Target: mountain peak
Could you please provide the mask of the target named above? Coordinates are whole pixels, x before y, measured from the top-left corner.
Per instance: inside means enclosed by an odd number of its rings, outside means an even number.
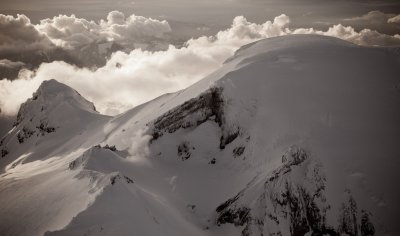
[[[77,91],[66,85],[57,81],[58,80],[52,79],[51,80],[47,80],[42,82],[38,89],[34,94],[33,92],[32,100],[35,100],[41,97],[44,99],[51,99],[59,97],[65,97],[63,98],[71,97],[75,99],[76,100],[85,100],[84,104],[85,103],[90,103],[90,110],[95,110],[95,109],[92,103],[83,98]]]
[[[39,86],[38,91],[42,91],[55,93],[60,92],[67,92],[73,90],[73,89],[62,83],[61,83],[54,79],[50,79],[50,80],[43,81],[41,85]]]
[[[1,156],[10,156],[17,157],[34,146],[36,150],[40,149],[37,145],[45,140],[51,140],[52,145],[45,145],[42,147],[46,149],[50,146],[58,146],[65,143],[66,141],[80,133],[91,123],[97,121],[105,121],[109,117],[101,115],[97,112],[93,104],[81,96],[78,92],[66,85],[55,80],[49,80],[43,82],[32,96],[24,103],[21,106],[14,124],[14,128],[1,140],[0,145],[2,147],[0,152]],[[38,158],[43,158],[43,155],[39,155]]]
[[[33,93],[32,97],[22,104],[18,113],[17,120],[15,124],[17,125],[19,124],[28,117],[31,122],[33,118],[43,117],[42,118],[51,116],[51,113],[57,113],[52,115],[59,116],[66,112],[71,114],[72,110],[80,111],[84,111],[92,113],[97,113],[95,106],[84,98],[75,90],[68,86],[53,79],[42,82],[42,83],[35,93]]]

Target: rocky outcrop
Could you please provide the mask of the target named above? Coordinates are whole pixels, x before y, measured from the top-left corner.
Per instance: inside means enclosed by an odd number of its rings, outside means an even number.
[[[132,184],[135,182],[132,179],[124,175],[118,174],[116,174],[110,177],[110,184],[113,185],[118,181],[125,180],[126,183],[128,184]]]
[[[35,132],[34,130],[30,130],[30,129],[24,126],[20,132],[18,132],[17,137],[18,141],[20,144],[24,142],[25,140],[30,138]]]
[[[318,162],[310,158],[310,155],[303,149],[296,147],[291,147],[282,157],[282,165],[278,168],[269,174],[258,177],[254,180],[243,190],[234,197],[219,206],[216,210],[218,214],[216,221],[218,225],[229,223],[244,226],[242,235],[257,235],[266,233],[270,235],[303,235],[310,231],[316,234],[329,234],[329,229],[326,225],[326,212],[329,207],[324,196],[325,184],[325,177]]]
[[[6,149],[1,149],[1,155],[0,156],[2,157],[6,157],[4,156],[8,155],[8,150]]]
[[[213,120],[221,126],[223,122],[223,107],[222,90],[219,88],[212,88],[197,97],[189,100],[177,107],[171,110],[155,120],[153,123],[152,140],[155,140],[162,136],[165,132],[172,133],[181,128],[185,129],[190,127],[197,126],[203,123],[208,120]]]
[[[296,236],[309,235],[344,235],[359,236],[374,235],[375,231],[374,226],[370,219],[370,214],[361,210],[361,222],[359,222],[360,213],[357,209],[357,204],[349,190],[345,190],[345,198],[339,210],[338,225],[329,225],[326,220],[327,212],[331,207],[325,196],[326,180],[322,165],[306,151],[301,148],[293,146],[282,157],[282,165],[269,173],[260,175],[255,178],[241,191],[235,196],[229,199],[216,208],[217,216],[215,220],[217,225],[230,224],[243,227],[242,235],[292,235]]]
[[[350,236],[356,236],[358,235],[357,214],[357,204],[355,200],[351,194],[350,190],[346,190],[345,193],[345,200],[344,200],[340,209],[338,232],[342,234],[346,234]]]
[[[191,155],[191,149],[193,149],[193,147],[191,147],[189,142],[183,142],[178,146],[177,150],[178,158],[179,156],[182,161],[189,159]]]
[[[362,210],[361,213],[361,221],[360,230],[361,236],[374,236],[375,234],[375,228],[373,224],[370,219],[371,213],[365,212],[367,211]]]
[[[268,174],[256,177],[251,183],[234,197],[221,204],[216,210],[218,214],[216,221],[217,225],[229,223],[236,225],[245,226],[242,231],[242,235],[304,235],[310,231],[314,235],[335,235],[334,231],[326,225],[326,212],[329,208],[324,192],[326,179],[322,171],[322,166],[315,160],[310,158],[310,154],[303,149],[298,147],[291,147],[282,157],[282,164],[280,167]]]
[[[226,145],[227,145],[236,139],[240,134],[240,128],[233,125],[228,128],[224,116],[224,102],[221,88],[213,87],[208,90],[197,97],[189,100],[177,107],[169,111],[152,122],[151,136],[152,136],[151,142],[155,141],[166,133],[173,133],[179,129],[186,129],[192,127],[196,127],[207,121],[212,121],[217,123],[221,129],[220,149],[224,149]]]

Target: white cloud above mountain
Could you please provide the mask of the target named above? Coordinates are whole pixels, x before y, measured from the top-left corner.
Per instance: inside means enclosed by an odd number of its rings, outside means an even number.
[[[94,102],[99,111],[106,114],[117,114],[165,93],[182,89],[196,82],[216,69],[240,47],[244,45],[261,39],[288,34],[317,34],[341,38],[360,45],[400,45],[400,37],[387,35],[368,29],[357,31],[349,26],[335,25],[324,31],[308,28],[289,28],[290,18],[283,14],[270,21],[259,24],[250,22],[243,16],[235,17],[231,26],[227,29],[219,32],[213,36],[204,36],[189,40],[180,48],[170,45],[166,50],[150,51],[135,49],[129,52],[119,51],[113,54],[104,66],[96,69],[78,68],[63,62],[44,63],[36,70],[32,71],[26,70],[19,75],[19,79],[13,81],[7,80],[0,80],[0,108],[7,114],[15,114],[18,110],[20,104],[28,98],[38,87],[43,80],[55,79],[76,89],[85,97]],[[87,40],[97,40],[105,37],[109,40],[115,40],[128,43],[134,38],[142,40],[149,37],[162,39],[162,35],[170,30],[169,23],[142,17],[132,16],[127,18],[120,12],[111,12],[106,19],[96,23],[74,17],[65,17],[61,16],[42,21],[40,26],[34,27],[39,31],[43,32],[57,44],[68,47],[73,47]]]
[[[74,15],[61,15],[51,18],[44,19],[40,21],[40,24],[35,25],[36,29],[45,34],[58,46],[71,49],[85,45],[94,42],[116,42],[128,48],[133,49],[136,44],[146,44],[150,41],[163,39],[166,33],[170,32],[171,29],[167,21],[162,21],[141,16],[131,15],[127,18],[123,13],[116,11],[111,11],[108,15],[106,20],[102,20],[99,22],[89,21],[82,18],[78,18]]]

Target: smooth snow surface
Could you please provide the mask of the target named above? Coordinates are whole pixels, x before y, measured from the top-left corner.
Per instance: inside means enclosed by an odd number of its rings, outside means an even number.
[[[94,106],[72,89],[53,80],[44,82],[32,98],[22,105],[14,128],[2,139],[0,147],[0,235],[262,235],[371,235],[400,235],[400,226],[397,221],[400,195],[396,182],[400,175],[400,48],[361,47],[335,38],[309,35],[293,35],[267,39],[242,47],[217,71],[187,89],[171,94],[164,95],[115,117],[104,116],[96,112]]]

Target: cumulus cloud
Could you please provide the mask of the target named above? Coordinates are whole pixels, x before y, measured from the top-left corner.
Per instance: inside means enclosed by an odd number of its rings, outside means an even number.
[[[100,112],[108,114],[116,114],[149,100],[164,93],[176,91],[184,88],[199,80],[216,69],[240,47],[260,39],[289,34],[318,34],[337,37],[362,45],[400,45],[400,37],[381,34],[375,31],[366,29],[358,32],[352,27],[340,25],[336,25],[323,32],[311,28],[289,29],[290,18],[282,14],[273,20],[260,24],[249,22],[244,16],[239,16],[234,19],[232,25],[227,29],[219,32],[213,36],[205,36],[188,40],[183,47],[179,48],[171,45],[165,50],[157,51],[148,51],[141,49],[136,49],[129,52],[120,51],[113,54],[104,66],[96,69],[78,68],[63,62],[55,62],[42,64],[37,70],[33,71],[26,70],[20,73],[18,80],[11,81],[7,80],[0,80],[0,106],[5,113],[12,114],[17,112],[19,105],[29,97],[38,87],[43,80],[55,79],[76,89],[85,97],[94,102]],[[128,25],[131,20],[127,19],[121,14],[115,12],[109,14],[108,18],[96,25],[119,35],[123,35],[123,30],[114,28]],[[142,23],[136,25],[134,30],[126,34],[140,35],[135,31],[144,26],[150,27],[151,23],[147,24],[146,19],[142,19]],[[161,36],[156,34],[153,31],[152,35]],[[110,25],[105,28],[104,24]],[[122,36],[113,36],[117,38]]]
[[[106,20],[100,20],[99,22],[91,21],[71,15],[61,15],[41,20],[39,24],[34,25],[27,16],[19,14],[15,17],[13,16],[0,14],[0,50],[15,50],[19,51],[34,50],[43,50],[58,46],[65,49],[76,49],[94,42],[104,43],[105,42],[115,42],[129,49],[140,47],[144,48],[150,44],[164,43],[166,36],[171,30],[167,21],[163,20],[162,21],[141,16],[131,15],[127,17],[122,13],[117,11],[112,11],[108,15]]]
[[[7,68],[11,69],[20,68],[25,65],[25,63],[18,61],[13,61],[6,59],[0,59],[0,68]]]
[[[17,51],[29,51],[47,49],[53,46],[51,42],[44,34],[37,30],[31,22],[29,18],[24,15],[19,14],[15,17],[13,16],[0,14],[0,53],[9,53]]]
[[[376,11],[371,11],[361,16],[350,18],[345,19],[345,21],[349,23],[366,24],[370,24],[379,25],[386,24],[391,17],[396,16],[393,14],[387,14],[380,11],[374,10]]]
[[[18,61],[14,61],[6,59],[0,59],[0,79],[7,78],[13,78],[17,77],[18,73],[19,70],[26,66],[26,64],[22,62]]]
[[[261,25],[249,22],[243,17],[236,17],[231,27],[211,37],[202,37],[187,41],[184,47],[177,48],[171,44],[167,50],[153,52],[136,49],[128,53],[119,51],[110,58],[105,66],[94,70],[76,67],[63,62],[44,63],[35,71],[26,70],[20,74],[19,79],[14,81],[0,80],[0,101],[8,101],[0,105],[6,113],[16,113],[20,103],[26,100],[38,87],[42,81],[53,78],[76,89],[84,96],[94,102],[99,111],[108,114],[115,114],[167,92],[171,92],[182,89],[199,80],[216,69],[241,46],[262,38],[282,35],[284,28],[289,21],[287,16],[281,15],[272,22],[268,21]]]
[[[368,46],[400,46],[400,38],[396,35],[392,36],[390,35],[382,34],[374,30],[366,29],[357,32],[353,27],[349,26],[344,26],[339,24],[331,27],[326,31],[315,30],[312,28],[304,28],[296,29],[290,32],[294,34],[316,34],[335,37],[343,39],[359,45]]]
[[[172,30],[167,22],[134,15],[126,17],[122,12],[114,11],[109,13],[106,19],[95,22],[73,16],[60,15],[52,18],[42,19],[39,24],[33,25],[29,18],[24,15],[11,16],[0,14],[0,59],[7,59],[11,61],[19,61],[26,64],[22,66],[5,67],[6,64],[0,65],[0,79],[5,78],[13,79],[17,77],[19,70],[23,68],[36,69],[42,62],[63,61],[82,67],[100,67],[104,65],[112,53],[118,50],[123,50],[128,52],[135,48],[140,48],[148,50],[159,50],[168,48],[168,39],[167,34]]]
[[[400,24],[400,15],[395,15],[397,16],[394,16],[388,19],[388,23],[393,23]]]
[[[122,13],[117,11],[113,11],[108,14],[107,19],[99,22],[89,21],[82,18],[78,18],[74,15],[61,15],[51,18],[41,20],[39,24],[35,26],[37,30],[47,35],[54,44],[64,48],[73,49],[95,42],[115,42],[131,49],[135,47],[146,45],[150,42],[156,41],[162,39],[171,29],[168,22],[134,15],[127,17]]]

